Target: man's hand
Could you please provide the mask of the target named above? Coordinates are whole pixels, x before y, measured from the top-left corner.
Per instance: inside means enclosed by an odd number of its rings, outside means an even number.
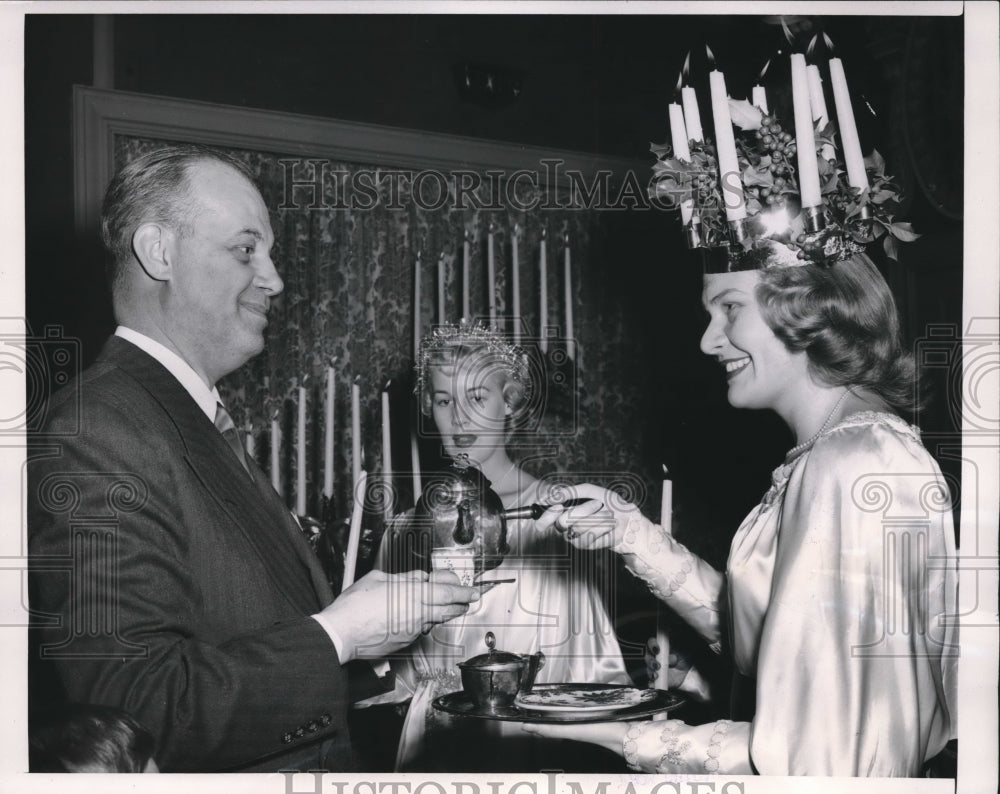
[[[377,659],[408,646],[424,631],[436,624],[445,622],[466,613],[470,603],[480,599],[478,587],[461,586],[455,574],[449,571],[436,571],[429,575],[422,570],[390,575],[380,571],[372,571],[348,588],[322,611],[322,617],[332,625],[343,643],[341,663],[356,659]]]
[[[570,498],[592,500],[567,508],[560,504],[554,505],[539,517],[535,524],[536,530],[543,531],[551,526],[577,548],[586,549],[612,548],[620,543],[630,523],[636,521],[646,521],[637,506],[624,500],[616,493],[592,484],[581,484],[570,486],[563,486],[562,490],[568,493]]]

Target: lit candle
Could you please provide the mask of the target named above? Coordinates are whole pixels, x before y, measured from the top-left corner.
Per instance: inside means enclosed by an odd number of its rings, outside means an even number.
[[[253,433],[253,425],[251,421],[247,426],[245,433],[245,445],[246,455],[248,459],[253,459],[255,452],[255,439]]]
[[[675,158],[685,162],[690,162],[691,158],[687,137],[684,114],[681,106],[677,103],[672,103],[668,106],[671,131],[671,137]],[[693,212],[693,199],[689,197],[682,200],[680,206],[682,223],[686,225],[692,220]]]
[[[415,363],[419,358],[419,348],[421,329],[421,253],[417,252],[416,256],[414,274],[413,315],[413,356]]]
[[[762,114],[769,114],[765,88],[760,84],[752,86],[752,104],[761,110]]]
[[[336,361],[334,357],[327,371],[324,437],[324,478],[323,493],[328,499],[332,497],[333,492],[334,470],[335,391],[335,371],[333,365]]]
[[[271,425],[271,479],[273,488],[279,495],[282,494],[281,484],[280,461],[281,435],[279,419],[280,411],[276,410],[272,418]]]
[[[568,233],[564,237],[564,287],[566,328],[567,340],[567,356],[572,361],[575,355],[574,344],[573,299],[571,268],[571,252]]]
[[[758,83],[752,87],[752,104],[758,108],[765,116],[769,113],[765,88],[759,81],[763,80],[767,72],[770,65],[770,58],[765,64],[758,76]]]
[[[297,515],[306,515],[306,418],[307,396],[305,386],[299,386],[298,391],[297,453],[296,505]]]
[[[686,134],[688,140],[703,141],[703,134],[700,120],[700,116],[695,89],[689,86],[684,86],[681,91]]]
[[[540,327],[540,347],[542,354],[546,353],[548,348],[546,334],[548,322],[547,272],[546,234],[546,230],[543,228],[540,244],[539,288],[540,302],[539,329]]]
[[[488,300],[490,323],[491,327],[496,328],[496,279],[494,255],[494,225],[492,221],[490,221],[487,243],[488,287],[489,291]]]
[[[437,317],[438,323],[443,325],[446,321],[445,310],[445,266],[444,251],[439,255],[438,266],[438,312]]]
[[[737,156],[724,75],[719,70],[714,70],[709,74],[718,164],[727,220],[732,221],[746,218],[746,206]]]
[[[470,275],[471,271],[469,234],[467,230],[464,232],[463,253],[462,318],[467,320],[471,319],[470,296]]]
[[[386,516],[392,515],[392,508],[394,500],[392,496],[392,488],[393,484],[392,475],[391,440],[390,410],[389,397],[390,380],[386,384],[381,396],[382,426],[382,459],[383,479],[385,486],[385,494]]]
[[[807,68],[807,78],[809,90],[811,113],[813,120],[818,123],[821,130],[827,126],[828,120],[827,108],[823,91],[822,81],[819,69],[816,65],[809,64]],[[821,156],[826,160],[831,160],[835,158],[834,149],[828,144],[823,144],[821,148]]]
[[[672,481],[668,476],[667,466],[663,465],[663,477],[661,495],[661,525],[668,534],[672,534],[672,525],[671,521],[672,513]]]
[[[802,53],[793,53],[791,57],[793,102],[799,182],[802,207],[815,207],[821,204],[821,199],[810,96],[805,58]]]
[[[422,481],[420,464],[419,451],[416,429],[412,428],[410,436],[410,447],[412,478],[414,497],[414,503],[418,500],[422,492]]]
[[[360,376],[356,376],[352,384],[351,399],[352,431],[352,459],[353,475],[352,484],[356,488],[361,472],[361,440],[360,417],[360,388],[359,384]]]
[[[512,282],[513,333],[514,343],[516,345],[520,344],[521,332],[520,292],[519,277],[519,253],[518,248],[519,226],[516,223],[511,236]]]
[[[344,571],[342,591],[354,583],[358,552],[359,547],[367,478],[367,472],[362,471],[353,489],[353,505],[346,552],[344,562]]]
[[[838,123],[849,184],[863,192],[868,189],[869,185],[849,92],[841,59],[832,57],[829,62],[831,81],[838,119]]]

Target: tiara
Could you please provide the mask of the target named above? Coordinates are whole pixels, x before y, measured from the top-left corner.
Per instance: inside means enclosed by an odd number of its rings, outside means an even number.
[[[888,209],[901,199],[901,191],[885,171],[885,161],[877,151],[862,159],[848,91],[839,58],[829,60],[840,129],[827,121],[818,67],[805,65],[804,55],[791,55],[795,130],[786,130],[776,113],[768,112],[763,87],[754,86],[753,102],[728,98],[721,72],[711,72],[713,117],[716,139],[702,137],[696,101],[691,88],[684,87],[684,109],[674,102],[670,107],[672,145],[650,145],[657,158],[649,196],[672,210],[679,208],[688,248],[702,250],[708,270],[741,270],[817,263],[826,266],[867,250],[870,244],[881,238],[886,256],[897,259],[898,240],[906,242],[919,238],[909,223],[896,221]],[[798,156],[800,148],[815,150],[815,166]],[[835,143],[838,131],[841,144],[839,152]]]
[[[416,366],[416,379],[415,394],[420,395],[429,382],[429,366],[439,362],[443,356],[453,355],[456,348],[465,346],[484,351],[487,356],[500,363],[508,372],[511,378],[526,389],[530,386],[526,353],[521,348],[509,342],[495,330],[480,323],[468,323],[463,319],[460,323],[437,326],[421,340],[419,359]]]

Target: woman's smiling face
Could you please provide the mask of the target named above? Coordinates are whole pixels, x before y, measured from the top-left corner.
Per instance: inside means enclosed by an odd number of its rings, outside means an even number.
[[[703,304],[709,316],[709,324],[701,339],[701,350],[707,355],[714,357],[725,367],[728,384],[728,399],[731,405],[739,408],[772,409],[785,416],[785,411],[801,392],[799,386],[810,381],[807,355],[803,352],[792,352],[778,339],[762,317],[756,297],[756,289],[760,277],[757,271],[738,272],[706,275],[704,279]]]
[[[491,456],[496,449],[504,447],[505,420],[510,411],[504,400],[503,389],[506,379],[506,372],[494,362],[484,361],[474,356],[467,356],[458,359],[454,366],[431,366],[430,371],[432,390],[432,414],[448,456],[468,455],[471,460],[481,463]]]

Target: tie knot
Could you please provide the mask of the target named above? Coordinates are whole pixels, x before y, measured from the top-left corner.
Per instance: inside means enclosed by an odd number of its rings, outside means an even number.
[[[218,430],[225,435],[236,430],[235,425],[230,415],[221,402],[217,404],[217,408],[214,423]]]

